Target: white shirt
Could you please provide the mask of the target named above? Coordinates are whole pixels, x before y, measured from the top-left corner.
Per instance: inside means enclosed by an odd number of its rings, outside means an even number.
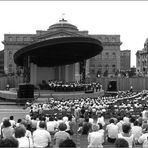
[[[49,132],[47,130],[39,128],[40,129],[38,129],[33,132],[33,136],[34,146],[37,147],[46,147],[47,146],[50,141],[51,143],[51,136]]]
[[[112,124],[107,125],[106,129],[108,132],[108,137],[113,139],[118,137],[118,126],[113,123],[110,123]]]
[[[121,133],[122,131],[122,127],[123,121],[122,120],[120,121],[116,124],[118,127],[119,131],[117,132]]]
[[[104,141],[104,134],[101,133],[97,131],[96,132],[92,132],[88,134],[88,141],[89,145],[88,143],[88,148],[103,148],[103,145],[102,145]]]
[[[47,131],[52,132],[56,130],[54,129],[59,127],[57,127],[58,125],[56,121],[49,121],[46,123],[47,127]]]
[[[10,124],[11,122],[11,127],[14,127],[16,123],[14,120],[9,120]]]
[[[141,136],[140,137],[138,140],[139,143],[142,143],[143,148],[148,148],[148,133],[146,133]]]
[[[133,136],[134,134],[135,141],[136,139],[137,141],[142,134],[142,128],[139,126],[133,126],[131,131],[132,131]]]
[[[93,123],[93,118],[89,118],[89,123],[93,124],[91,123]]]
[[[19,148],[27,148],[28,147],[29,148],[29,144],[30,146],[30,148],[34,148],[33,147],[33,143],[31,138],[27,138],[25,135],[25,137],[17,138],[17,139],[19,143]]]
[[[105,124],[104,117],[102,115],[100,118],[99,116],[97,123],[101,123],[103,127]]]

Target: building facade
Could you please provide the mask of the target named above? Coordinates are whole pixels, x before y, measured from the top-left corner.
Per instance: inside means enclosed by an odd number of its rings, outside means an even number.
[[[78,30],[75,26],[70,24],[66,21],[59,21],[59,22],[48,27],[50,28],[44,31],[42,30],[38,30],[37,29],[36,34],[4,34],[4,42],[3,40],[4,48],[4,70],[6,74],[10,74],[13,73],[15,74],[20,72],[23,73],[23,70],[17,67],[14,61],[13,57],[15,52],[22,48],[35,42],[48,39],[52,37],[52,38],[60,36],[64,37],[65,36],[71,35],[76,36],[80,35],[87,36],[97,39],[102,42],[103,46],[103,50],[102,53],[96,56],[85,61],[86,68],[85,69],[85,77],[88,78],[94,79],[99,76],[110,76],[115,75],[118,70],[120,70],[120,45],[122,44],[120,40],[120,35],[93,35],[88,33],[90,32],[86,31],[82,31]],[[77,72],[82,70],[81,65],[84,65],[80,63],[77,63],[73,66],[78,68]],[[67,65],[62,68],[60,68],[60,72],[61,71],[69,66]],[[80,73],[80,75],[76,74],[78,78],[78,81],[80,76],[81,78],[81,72]],[[61,28],[62,25],[64,27],[63,28],[59,30],[59,23]],[[57,67],[53,67],[52,71],[53,69],[57,69]],[[70,78],[74,81],[76,79]],[[75,65],[79,65],[78,67]]]
[[[103,43],[103,49],[102,53],[88,60],[89,64],[89,76],[92,78],[103,76],[114,76],[116,73],[120,68],[120,47],[121,43],[120,39],[120,35],[91,35],[91,37],[97,38],[99,40]]]
[[[4,50],[0,51],[0,76],[3,76],[4,74]]]
[[[123,71],[129,71],[131,67],[130,63],[131,59],[131,51],[129,50],[124,50],[120,51],[120,62],[121,66],[120,70]]]
[[[136,71],[138,75],[143,76],[148,76],[148,40],[147,38],[144,44],[144,48],[142,50],[138,50],[136,53]]]

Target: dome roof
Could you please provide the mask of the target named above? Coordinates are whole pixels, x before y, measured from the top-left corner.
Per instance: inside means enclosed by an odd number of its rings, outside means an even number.
[[[62,29],[74,31],[78,31],[77,27],[67,22],[67,20],[63,19],[61,20],[59,20],[59,22],[48,27],[50,28],[47,30],[52,31],[56,31],[60,29]]]

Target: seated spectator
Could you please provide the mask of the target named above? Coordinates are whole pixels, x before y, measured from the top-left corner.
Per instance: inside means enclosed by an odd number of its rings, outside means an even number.
[[[14,130],[11,126],[11,122],[10,124],[9,119],[5,119],[3,122],[3,128],[1,129],[2,133],[3,134],[1,134],[3,138],[7,138],[12,137],[14,133]]]
[[[117,138],[115,142],[115,148],[129,148],[129,144],[128,143],[125,139],[119,138]]]
[[[129,122],[130,124],[130,120],[129,117],[125,116],[123,119],[123,122],[128,124]]]
[[[14,116],[10,116],[10,119],[9,120],[11,124],[11,128],[12,126],[14,128],[16,125],[16,123],[14,119]]]
[[[143,127],[139,126],[139,122],[137,120],[136,122],[135,120],[134,125],[131,130],[132,134],[134,135],[135,143],[137,143],[139,138],[142,134],[142,128]]]
[[[148,148],[148,124],[146,128],[146,125],[145,128],[143,130],[143,134],[139,137],[138,142],[141,143],[143,148]]]
[[[142,126],[142,130],[144,130],[143,132],[145,132],[145,127],[146,128],[147,128],[148,124],[146,120],[144,122],[143,120]]]
[[[103,134],[103,137],[105,132],[101,123],[98,123],[99,129],[98,133],[99,132]]]
[[[46,147],[50,145],[51,143],[51,137],[50,133],[46,130],[46,125],[45,121],[40,121],[39,124],[39,128],[34,131],[33,133],[33,137],[34,145],[36,148],[41,147]]]
[[[32,138],[27,137],[25,136],[26,130],[24,126],[18,126],[20,127],[16,127],[15,132],[15,139],[16,137],[19,143],[19,148],[27,148],[25,147],[33,148],[33,143]]]
[[[128,143],[129,144],[129,148],[132,148],[135,142],[134,140],[134,136],[131,132],[131,125],[127,123],[124,123],[122,126],[122,130],[123,132],[118,134],[118,138],[121,138],[125,139]]]
[[[37,119],[36,121],[37,117],[35,116],[34,115],[31,119],[31,124],[32,122],[31,127],[32,132],[34,132],[36,130],[37,126]]]
[[[48,119],[46,123],[47,125],[47,131],[52,135],[54,135],[56,131],[58,123],[57,125],[57,120],[56,122],[52,116],[50,116],[49,118],[49,122]]]
[[[66,124],[63,122],[61,123],[60,123],[58,128],[59,130],[59,131],[55,133],[54,138],[54,143],[56,148],[58,148],[60,143],[67,139],[68,137],[70,140],[70,136],[69,133],[68,133],[65,131],[67,128]]]
[[[120,130],[117,132],[121,133],[122,131],[122,124],[124,123],[123,120],[123,116],[119,116],[118,119],[118,121],[116,125],[118,126],[118,130]]]
[[[115,122],[114,119],[111,118],[109,121],[109,123],[106,127],[107,134],[107,138],[108,142],[113,143],[115,142],[118,136],[118,126],[113,123]]]
[[[25,121],[26,123],[26,129],[30,131],[33,130],[31,128],[32,124],[30,115],[26,115]]]
[[[68,116],[68,120],[69,121],[65,122],[67,126],[66,132],[67,132],[71,135],[75,134],[74,133],[74,129],[75,123],[76,122],[72,121],[72,115],[70,115]]]
[[[68,147],[69,148],[76,148],[76,146],[75,142],[71,139],[67,139],[65,140],[59,144],[59,148],[64,148]]]
[[[25,136],[27,137],[32,138],[32,136],[31,131],[27,129],[27,123],[23,120],[20,125],[20,126],[24,126],[26,130]]]
[[[18,140],[17,139],[13,137],[8,137],[10,138],[0,139],[0,147],[4,148],[3,147],[9,148],[14,147],[14,148],[18,148],[19,144],[18,145]]]
[[[104,125],[105,127],[105,124],[104,117],[102,113],[100,113],[98,118],[97,123],[101,123],[103,127]]]
[[[22,121],[22,119],[18,119],[16,125],[16,127],[20,126],[20,125]]]
[[[92,127],[92,132],[88,134],[88,148],[103,148],[103,145],[102,145],[104,142],[104,134],[100,132],[99,131],[99,126],[95,124],[93,124]]]
[[[91,131],[92,125],[93,124],[89,123],[89,118],[86,117],[83,123],[82,122],[82,126],[80,126],[80,129],[79,127],[78,132],[82,134],[83,135],[89,135],[87,134]]]

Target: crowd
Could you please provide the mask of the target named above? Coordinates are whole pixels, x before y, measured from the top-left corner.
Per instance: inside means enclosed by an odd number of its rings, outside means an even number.
[[[136,146],[141,146],[144,148],[148,147],[148,110],[147,102],[148,94],[143,92],[138,93],[132,92],[120,92],[117,96],[111,97],[85,98],[78,99],[60,100],[55,100],[54,98],[50,98],[48,103],[34,103],[29,105],[30,111],[30,115],[26,115],[26,118],[20,119],[16,122],[13,116],[3,119],[0,126],[1,128],[1,134],[0,147],[41,147],[49,147],[58,148],[71,147],[76,148],[77,144],[73,137],[78,135],[81,137],[85,136],[87,140],[87,148],[105,148],[105,144],[110,144],[114,148],[124,147],[128,148],[132,148]]]
[[[78,113],[80,117],[80,115],[81,110],[84,110],[85,114],[92,114],[92,112],[96,112],[98,114],[104,114],[102,115],[106,118],[110,118],[111,116],[115,116],[120,113],[125,114],[125,115],[129,113],[132,114],[137,115],[144,110],[148,109],[147,100],[147,96],[142,95],[145,93],[141,92],[140,93],[134,92],[119,92],[117,96],[112,96],[108,97],[102,96],[104,97],[90,98],[77,98],[65,100],[63,99],[59,100],[52,98],[49,99],[47,103],[35,103],[31,104],[30,110],[31,114],[40,114],[38,115],[47,114],[55,114],[57,117],[59,113],[65,115],[66,113],[74,115],[77,119],[77,115]]]
[[[94,83],[90,83],[74,82],[66,82],[64,83],[63,81],[59,81],[55,80],[56,81],[50,80],[48,82],[44,81],[43,80],[41,85],[40,83],[40,88],[42,89],[46,89],[56,91],[60,92],[59,91],[65,92],[70,91],[82,91],[91,90],[96,91],[96,92],[101,90],[102,89],[102,85],[101,85],[98,83],[92,82]]]

